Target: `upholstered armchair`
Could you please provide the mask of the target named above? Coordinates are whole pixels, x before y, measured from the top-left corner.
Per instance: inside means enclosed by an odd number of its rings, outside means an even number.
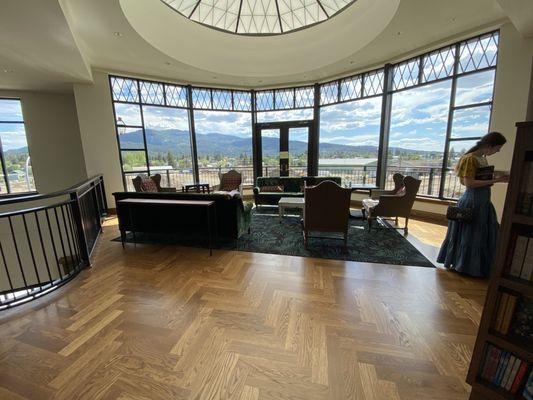
[[[396,195],[404,186],[404,180],[405,176],[403,174],[399,173],[395,173],[392,178],[393,180],[394,185],[393,189],[389,190],[377,189],[372,189],[370,192],[370,197],[373,199],[377,200],[382,195]]]
[[[162,178],[160,174],[156,174],[149,177],[139,175],[131,180],[136,192],[176,192],[176,188],[170,187],[161,187],[161,180]]]
[[[341,234],[346,248],[348,235],[348,228],[351,194],[351,189],[343,188],[333,181],[324,181],[315,186],[305,188],[304,199],[305,197],[303,230],[305,246],[308,247],[308,240],[311,232],[317,232],[336,233]]]
[[[213,187],[213,190],[218,191],[222,191],[231,192],[237,189],[242,196],[242,174],[237,171],[233,169],[225,173],[220,173],[220,184]]]
[[[377,219],[396,219],[396,226],[398,223],[398,217],[405,218],[404,234],[408,234],[408,224],[412,208],[421,183],[421,181],[407,175],[403,180],[403,184],[401,188],[393,194],[382,194],[376,199],[363,199],[363,207],[364,213],[368,222],[368,229],[371,230],[372,222]]]

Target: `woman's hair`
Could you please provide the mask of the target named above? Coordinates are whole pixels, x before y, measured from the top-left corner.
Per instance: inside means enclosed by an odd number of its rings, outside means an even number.
[[[484,136],[478,141],[477,141],[476,145],[469,149],[465,154],[468,154],[476,151],[483,147],[487,146],[492,147],[504,145],[507,141],[505,137],[501,133],[493,131],[494,132],[490,132]]]

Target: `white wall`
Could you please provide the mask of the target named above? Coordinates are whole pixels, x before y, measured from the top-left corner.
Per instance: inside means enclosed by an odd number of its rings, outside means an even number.
[[[491,130],[498,131],[505,135],[508,141],[500,153],[490,157],[497,170],[510,170],[516,133],[515,123],[525,121],[527,117],[528,102],[531,83],[531,77],[533,54],[533,38],[523,38],[509,22],[501,27],[498,64],[497,68],[491,126]],[[498,184],[493,187],[492,194],[492,200],[499,216],[501,216],[506,195],[507,184]]]
[[[90,176],[100,173],[104,175],[105,188],[109,207],[114,207],[112,192],[123,191],[123,187],[117,142],[114,123],[114,119],[108,77],[106,73],[94,71],[93,76],[94,84],[74,84],[74,92],[76,101],[81,138],[87,173]]]
[[[32,167],[37,191],[44,193],[61,190],[73,185],[87,178],[83,153],[81,145],[79,128],[74,97],[72,94],[36,92],[26,91],[12,91],[0,90],[0,97],[15,97],[21,99],[22,109]]]

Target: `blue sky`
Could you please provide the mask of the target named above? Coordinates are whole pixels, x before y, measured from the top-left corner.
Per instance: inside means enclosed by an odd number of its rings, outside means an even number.
[[[10,100],[2,99],[0,102],[0,124],[0,136],[2,143],[3,150],[9,150],[27,146],[24,123],[1,123],[5,121],[18,122],[23,121],[21,106],[20,100]]]

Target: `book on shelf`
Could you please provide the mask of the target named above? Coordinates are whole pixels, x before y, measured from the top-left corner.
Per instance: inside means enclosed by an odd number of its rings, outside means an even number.
[[[533,371],[531,371],[528,378],[527,382],[524,389],[522,393],[522,396],[527,400],[533,400]]]
[[[505,292],[500,292],[499,300],[496,311],[496,316],[495,321],[493,325],[493,329],[498,332],[502,334],[506,335],[509,331],[519,296]]]
[[[516,212],[520,214],[529,215],[533,215],[533,152],[530,151],[525,153],[525,161],[524,166],[522,170],[522,175],[521,179]]]
[[[516,394],[523,384],[526,378],[526,374],[530,368],[530,365],[519,357],[495,346],[489,343],[486,348],[483,363],[480,370],[482,378],[489,383],[513,394]]]
[[[508,260],[509,265],[508,270],[508,275],[512,277],[519,278],[528,281],[533,281],[533,238],[530,236],[532,231],[523,229],[518,229],[519,232],[514,234],[509,245]]]
[[[533,299],[526,297],[520,298],[516,307],[512,324],[510,330],[513,335],[521,338],[527,341],[533,341]]]

